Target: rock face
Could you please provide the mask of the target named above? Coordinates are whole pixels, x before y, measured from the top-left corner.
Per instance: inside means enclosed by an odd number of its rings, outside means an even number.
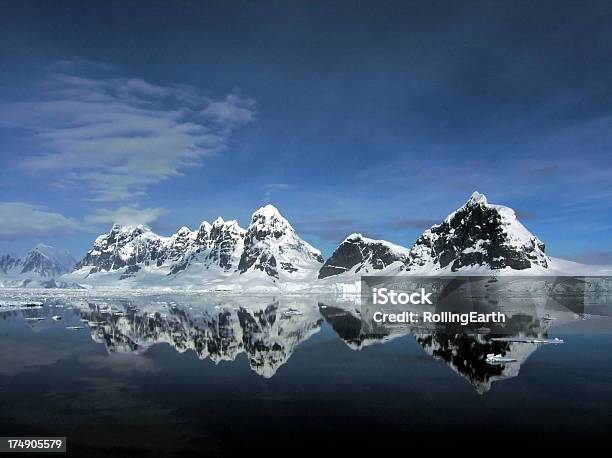
[[[375,240],[365,237],[360,234],[351,234],[338,246],[332,255],[319,270],[318,278],[320,279],[348,272],[361,275],[380,271],[398,261],[402,263],[407,262],[409,250],[382,240]]]
[[[110,232],[97,238],[92,248],[75,269],[88,269],[89,274],[121,270],[121,280],[132,277],[144,268],[161,271],[167,275],[179,275],[185,271],[197,268],[229,273],[234,272],[239,275],[249,272],[261,272],[274,279],[286,276],[301,279],[311,274],[315,275],[323,261],[320,252],[301,239],[285,218],[273,206],[268,205],[255,212],[247,230],[240,227],[236,221],[225,221],[220,217],[211,224],[204,221],[196,232],[184,227],[171,237],[162,237],[143,226],[113,226]]]
[[[423,233],[411,250],[406,265],[406,270],[411,271],[446,269],[455,272],[463,268],[482,267],[494,270],[509,268],[515,270],[522,270],[537,266],[547,268],[550,261],[546,255],[544,243],[530,233],[516,218],[514,211],[507,207],[489,204],[485,196],[475,191],[465,205],[450,215],[440,224],[434,226]]]
[[[171,274],[177,274],[193,265],[200,265],[207,269],[217,267],[227,272],[235,270],[243,250],[243,239],[246,231],[240,227],[236,221],[225,221],[221,218],[217,218],[211,225],[205,221],[200,226],[199,231],[189,233],[187,228],[183,228],[184,234],[180,237],[180,233],[174,236],[175,240],[171,242],[172,252],[168,259],[175,261],[171,269]]]
[[[246,231],[238,225],[237,221],[233,220],[227,222],[219,217],[211,226],[207,241],[208,253],[207,258],[212,263],[217,264],[223,269],[228,271],[236,268],[244,248],[244,239]]]
[[[160,260],[165,252],[164,238],[159,236],[143,225],[133,226],[120,226],[115,223],[108,234],[99,236],[94,242],[94,246],[77,265],[76,270],[85,267],[91,267],[90,273],[115,270],[128,266],[156,264]]]
[[[90,273],[118,270],[125,268],[127,274],[132,274],[144,267],[165,267],[169,274],[176,274],[193,264],[200,264],[206,267],[216,266],[227,271],[235,267],[242,251],[242,241],[245,232],[236,221],[228,221],[219,218],[212,224],[204,221],[196,232],[184,226],[175,234],[170,237],[159,236],[144,226],[123,226],[114,225],[108,234],[99,236],[95,241],[94,246],[76,268],[90,267]]]
[[[279,273],[298,277],[312,270],[317,271],[323,261],[321,253],[299,237],[293,228],[274,206],[268,205],[256,211],[252,216],[251,223],[245,235],[244,242],[244,250],[240,259],[238,269],[241,274],[251,270],[259,270],[274,278],[279,278]]]

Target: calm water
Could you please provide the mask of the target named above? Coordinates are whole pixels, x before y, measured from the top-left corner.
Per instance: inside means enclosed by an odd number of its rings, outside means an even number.
[[[401,329],[386,335],[366,333],[353,304],[317,298],[186,297],[45,297],[43,307],[23,309],[9,304],[26,304],[23,298],[5,299],[0,318],[0,436],[51,435],[67,436],[70,456],[228,455],[238,453],[292,454],[302,452],[382,453],[401,446],[407,452],[463,449],[474,452],[515,449],[526,453],[560,446],[583,450],[601,443],[608,444],[612,425],[612,319],[528,308],[514,313],[517,334],[564,338],[564,345],[493,342],[485,331],[456,334],[434,329]],[[501,365],[487,364],[486,355],[492,352],[514,357],[518,361]]]

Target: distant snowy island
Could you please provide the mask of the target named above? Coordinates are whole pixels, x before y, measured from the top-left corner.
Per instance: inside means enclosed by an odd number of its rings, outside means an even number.
[[[272,291],[346,291],[355,289],[361,276],[451,275],[605,275],[612,272],[609,268],[588,266],[546,256],[544,243],[525,228],[518,220],[514,211],[506,206],[490,204],[482,193],[474,192],[466,203],[442,221],[424,232],[410,249],[382,240],[374,240],[355,233],[346,237],[327,260],[323,259],[321,252],[300,238],[291,225],[273,205],[266,205],[253,213],[249,228],[241,228],[235,220],[216,219],[212,224],[204,220],[196,230],[183,227],[170,237],[158,235],[145,226],[113,226],[107,234],[100,235],[84,258],[76,263],[67,252],[40,244],[22,258],[6,255],[0,257],[0,285],[4,287],[155,289],[170,290],[174,289],[243,292]]]

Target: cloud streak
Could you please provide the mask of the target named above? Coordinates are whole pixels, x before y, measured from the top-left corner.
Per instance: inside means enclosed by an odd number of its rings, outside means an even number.
[[[269,183],[265,184],[263,188],[265,192],[264,195],[264,202],[270,202],[273,196],[276,192],[280,192],[289,190],[293,188],[293,186],[289,184],[285,183]]]
[[[22,202],[0,202],[0,239],[11,240],[36,236],[63,235],[69,235],[81,232],[87,232],[91,230],[85,225],[71,218],[66,217],[58,213],[47,211],[43,207]]]
[[[28,129],[35,146],[41,153],[26,158],[21,165],[27,172],[51,174],[56,177],[56,184],[65,187],[85,185],[91,200],[106,202],[132,200],[145,194],[149,187],[169,178],[179,175],[187,168],[201,165],[204,158],[215,155],[226,149],[232,132],[237,128],[253,121],[255,114],[254,99],[234,93],[217,100],[201,95],[192,87],[155,85],[141,79],[113,78],[91,78],[58,73],[40,88],[35,100],[6,104],[0,111],[0,124]]]
[[[113,210],[104,208],[98,209],[92,214],[86,217],[86,221],[97,224],[111,224],[116,223],[122,225],[134,225],[141,224],[148,225],[160,218],[167,211],[162,208],[149,208],[141,209],[131,206],[125,206]]]

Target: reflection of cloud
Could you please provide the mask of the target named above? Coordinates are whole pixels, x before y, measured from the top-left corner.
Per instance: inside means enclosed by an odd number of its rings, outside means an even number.
[[[61,176],[60,185],[68,186],[78,183],[88,187],[93,199],[99,201],[113,201],[129,199],[144,193],[149,186],[179,174],[184,168],[199,165],[204,157],[216,154],[225,149],[230,134],[237,127],[251,121],[254,116],[254,100],[237,94],[229,94],[220,100],[205,97],[192,88],[183,86],[157,85],[140,79],[120,78],[91,78],[56,72],[32,100],[5,105],[0,111],[0,124],[30,129],[33,141],[43,153],[25,158],[22,165],[26,170],[36,173],[54,173]]]
[[[38,236],[47,236],[57,234],[72,234],[88,230],[82,223],[57,213],[46,211],[43,207],[22,202],[0,202],[0,239],[14,239],[23,237]]]

